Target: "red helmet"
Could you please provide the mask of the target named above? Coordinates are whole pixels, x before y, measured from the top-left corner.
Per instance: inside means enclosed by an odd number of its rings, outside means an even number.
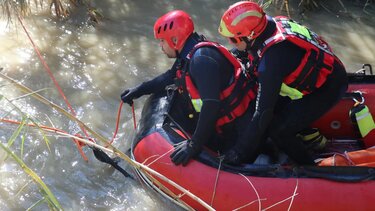
[[[250,39],[254,39],[260,35],[264,30],[267,24],[267,19],[265,13],[261,7],[257,4],[253,2],[247,1],[240,1],[230,6],[228,10],[222,16],[219,28],[219,33],[226,37],[247,37]]]
[[[167,42],[170,47],[176,50],[180,50],[188,37],[193,33],[194,29],[194,25],[192,20],[190,16],[186,12],[179,10],[176,10],[169,12],[162,16],[155,22],[154,27],[154,35],[156,39],[163,39]],[[171,39],[175,37],[177,40],[175,44]]]

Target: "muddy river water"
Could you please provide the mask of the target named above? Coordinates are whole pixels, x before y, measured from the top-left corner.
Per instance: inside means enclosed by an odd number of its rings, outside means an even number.
[[[228,43],[217,34],[218,23],[223,12],[233,1],[177,0],[141,1],[123,0],[125,1],[95,0],[91,4],[98,8],[106,18],[95,27],[87,25],[87,17],[84,10],[76,10],[68,20],[59,21],[51,16],[47,11],[41,10],[22,20],[25,27],[76,113],[79,119],[104,137],[111,138],[115,128],[117,112],[122,91],[154,77],[168,69],[174,61],[165,57],[153,37],[153,24],[158,17],[170,10],[181,9],[191,14],[196,24],[196,31],[203,34],[209,39],[218,41],[229,47]],[[95,159],[89,148],[84,148],[89,161],[83,160],[70,139],[47,134],[48,146],[39,130],[23,129],[11,148],[32,169],[40,176],[57,198],[65,210],[179,210],[177,206],[161,198],[138,182],[126,178],[118,172]],[[303,19],[295,10],[291,12],[295,18],[326,38],[338,56],[344,63],[349,71],[356,71],[366,62],[375,66],[375,21],[369,17],[363,18],[343,12],[337,13],[340,9],[331,11],[323,9],[305,13]],[[0,23],[0,67],[4,68],[1,72],[15,79],[65,109],[66,105],[46,71],[19,21],[15,18],[9,27],[3,18]],[[78,125],[50,107],[42,104],[29,96],[25,96],[6,81],[0,79],[0,117],[21,119],[21,113],[42,124],[52,125],[74,134],[80,131]],[[0,149],[0,210],[25,210],[43,197],[37,186],[11,158],[6,156],[6,152]],[[131,111],[127,105],[122,110],[120,129],[114,145],[125,152],[129,147],[134,132]],[[16,130],[18,126],[0,122],[0,141],[6,145]],[[139,118],[145,96],[135,102],[136,116]],[[361,14],[362,6],[346,5],[346,9]],[[37,210],[49,210],[45,202],[35,208]],[[268,12],[274,15],[281,13],[271,7]],[[130,167],[123,163],[124,167],[131,172]],[[14,105],[21,110],[14,109]]]

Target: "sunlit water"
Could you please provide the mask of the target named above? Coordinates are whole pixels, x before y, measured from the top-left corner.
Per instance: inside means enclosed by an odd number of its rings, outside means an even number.
[[[87,24],[87,18],[83,10],[73,14],[71,19],[63,21],[56,20],[47,13],[40,13],[24,20],[24,24],[80,120],[97,132],[110,140],[114,131],[117,111],[120,101],[119,96],[125,88],[132,87],[143,81],[150,79],[166,70],[173,62],[162,54],[157,42],[153,38],[153,24],[157,17],[172,9],[183,9],[191,14],[196,23],[196,30],[212,40],[219,41],[229,47],[228,43],[217,34],[217,26],[222,13],[228,6],[229,2],[207,1],[104,1],[96,0],[93,5],[100,9],[106,18],[95,28]],[[118,172],[96,160],[88,147],[84,150],[89,159],[89,163],[83,160],[70,139],[48,135],[50,151],[39,130],[25,129],[20,133],[25,135],[22,156],[25,163],[41,177],[58,199],[65,210],[175,210],[179,208],[155,194],[137,181],[126,178]],[[303,22],[317,32],[325,37],[350,71],[358,70],[364,62],[375,65],[374,45],[375,41],[375,29],[373,21],[365,21],[346,16],[342,17],[323,11],[316,11],[307,15]],[[39,90],[41,95],[68,110],[66,105],[38,57],[25,33],[21,27],[7,27],[5,20],[0,23],[0,66],[4,68],[2,72],[15,79],[33,90]],[[6,158],[5,153],[0,149],[0,210],[25,210],[43,197],[35,184],[11,158]],[[19,119],[20,113],[11,106],[9,100],[26,114],[41,124],[52,125],[74,134],[80,131],[79,127],[63,115],[30,97],[17,98],[23,94],[4,80],[0,80],[0,92],[2,97],[0,117]],[[123,151],[127,151],[133,134],[131,110],[126,105],[122,111],[120,131],[114,145]],[[5,145],[18,126],[0,122],[0,141]],[[12,147],[16,154],[21,156],[22,138],[18,137]],[[138,119],[145,96],[136,102],[136,114]],[[47,206],[43,203],[35,210],[48,210]],[[129,171],[133,171],[124,161],[123,166]],[[269,10],[274,15],[277,11]],[[297,20],[303,21],[296,15]]]

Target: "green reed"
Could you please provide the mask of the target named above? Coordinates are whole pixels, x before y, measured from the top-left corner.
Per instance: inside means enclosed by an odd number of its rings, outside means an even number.
[[[7,156],[3,159],[6,160],[10,157],[20,166],[24,173],[30,177],[34,183],[38,185],[42,198],[31,206],[29,209],[33,209],[43,203],[47,203],[47,204],[51,210],[62,210],[61,206],[57,199],[40,177],[38,174],[28,167],[26,163],[22,159],[24,151],[25,139],[29,127],[27,126],[29,121],[33,123],[38,128],[36,121],[31,118],[26,114],[17,106],[12,102],[17,99],[10,100],[2,95],[0,95],[0,101],[11,107],[11,111],[6,112],[2,117],[3,118],[7,117],[12,111],[16,111],[19,116],[21,116],[21,120],[19,121],[18,126],[13,132],[8,139],[6,144],[0,142],[0,147],[5,151]],[[17,138],[21,138],[20,151],[19,156],[11,149],[14,148],[14,145],[17,140]],[[48,139],[43,131],[39,129],[44,140],[49,150],[50,150],[49,143]],[[21,192],[24,188],[19,191]]]
[[[37,173],[36,173],[25,164],[21,158],[17,156],[14,152],[11,151],[11,149],[0,142],[0,146],[7,154],[13,158],[22,169],[25,173],[29,175],[39,187],[41,193],[43,197],[43,199],[33,205],[33,207],[40,204],[42,202],[46,202],[51,209],[56,210],[62,210],[62,208],[60,204],[57,199],[48,187],[38,175]]]

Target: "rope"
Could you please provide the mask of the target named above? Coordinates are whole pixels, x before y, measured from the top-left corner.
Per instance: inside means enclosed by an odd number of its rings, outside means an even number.
[[[113,135],[112,139],[109,143],[109,145],[113,143],[118,132],[120,122],[120,118],[123,105],[124,104],[123,101],[121,101],[118,109],[116,121],[115,131]],[[132,110],[133,120],[134,128],[136,131],[136,120],[134,106],[134,102],[132,105]]]
[[[74,110],[69,102],[66,97],[62,90],[57,81],[53,75],[51,70],[44,59],[43,58],[39,50],[35,44],[29,33],[24,24],[20,16],[18,15],[17,17],[21,25],[33,47],[38,56],[39,59],[43,65],[48,74],[52,80],[55,86],[58,90],[63,99],[68,107],[72,115],[76,116],[76,114]],[[88,161],[88,159],[84,153],[82,149],[82,146],[75,140],[76,145],[81,155],[85,161]],[[86,131],[83,127],[79,126],[82,131],[84,132],[85,136],[89,137],[88,133]]]
[[[26,34],[34,49],[37,54],[39,59],[43,65],[44,68],[53,82],[59,93],[63,99],[67,106],[73,116],[77,116],[75,112],[64,93],[59,85],[52,72],[45,60],[43,58],[38,48],[35,44],[24,24],[22,20],[20,15],[17,16],[17,17],[22,27]],[[118,111],[116,123],[116,128],[113,136],[111,141],[108,143],[110,144],[112,143],[117,135],[120,120],[120,116],[123,103],[121,100],[121,102]],[[80,142],[74,139],[74,141],[76,145],[79,152],[85,161],[89,161],[82,149],[84,145]],[[95,143],[95,140],[89,137],[88,133],[84,127],[80,125],[78,125],[86,137],[91,141]],[[137,126],[135,114],[134,104],[133,102],[132,108],[133,120],[134,128],[136,131],[136,126]]]
[[[28,123],[27,126],[32,127],[38,128],[44,131],[52,132],[57,134],[62,135],[65,137],[69,137],[83,145],[89,145],[93,150],[95,157],[100,161],[109,164],[124,175],[126,177],[128,177],[134,179],[131,175],[118,165],[116,161],[115,161],[106,154],[103,150],[108,150],[108,149],[102,146],[98,145],[89,138],[79,136],[75,135],[72,135],[65,131],[60,129],[43,125],[40,125],[32,123]],[[4,122],[8,123],[21,125],[21,122],[14,120],[0,118],[0,122]]]
[[[336,156],[340,156],[344,158],[348,163],[348,165],[353,166],[357,165],[350,159],[350,158],[347,151],[346,150],[343,154],[339,153],[335,153],[332,157],[333,157],[332,162],[332,166],[336,166]]]
[[[115,131],[111,141],[110,140],[109,144],[112,144],[115,139],[115,138],[117,135],[118,130],[120,121],[120,117],[123,104],[123,102],[121,101],[119,106],[117,115],[116,124]]]
[[[32,123],[28,123],[30,124],[27,124],[27,126],[34,127],[39,127],[43,129],[48,129],[48,130],[60,132],[67,133],[66,131],[59,129],[55,128],[42,125],[37,125]],[[1,118],[0,121],[0,122],[4,122],[13,124],[17,124],[20,125],[21,123],[21,122],[14,120]]]
[[[136,122],[136,118],[135,114],[134,103],[132,105],[132,111],[133,119],[134,129],[135,131],[137,126]]]
[[[44,129],[55,132],[59,132],[65,134],[69,134],[69,133],[61,129],[56,128],[43,125],[40,125],[32,123],[28,123],[27,126],[32,127],[37,127],[43,129]],[[21,122],[14,120],[1,118],[0,121],[0,122],[4,122],[12,124],[16,124],[20,125],[21,123]],[[81,139],[86,139],[91,141],[93,141],[89,139],[91,138],[83,137],[82,137],[78,135],[74,135],[74,137],[77,137]],[[78,142],[78,144],[83,146],[85,144],[83,143],[82,143],[75,138],[72,138],[74,142]]]

